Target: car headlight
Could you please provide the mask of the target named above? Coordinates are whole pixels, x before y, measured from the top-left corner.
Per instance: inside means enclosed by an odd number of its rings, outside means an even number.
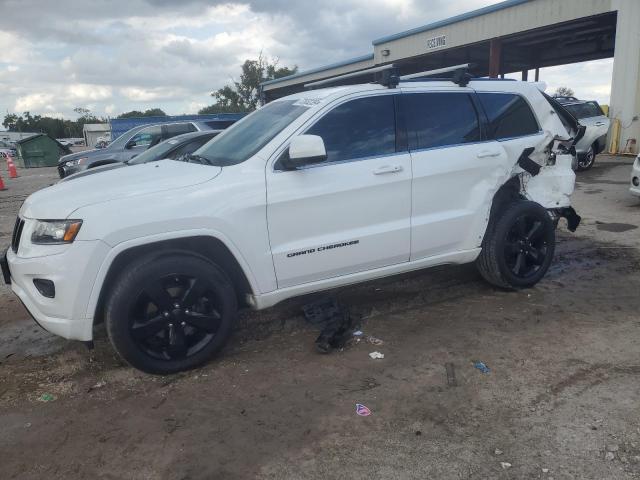
[[[34,244],[63,244],[72,243],[75,239],[79,231],[82,224],[82,220],[37,220],[31,236],[31,242]]]
[[[65,162],[67,166],[75,166],[84,164],[88,159],[88,157],[82,157],[77,159],[76,159],[66,162]]]

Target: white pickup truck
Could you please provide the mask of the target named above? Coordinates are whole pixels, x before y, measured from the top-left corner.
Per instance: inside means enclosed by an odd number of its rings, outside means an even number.
[[[308,91],[273,101],[251,114],[197,150],[188,163],[168,160],[117,169],[50,186],[31,195],[20,209],[11,244],[2,260],[4,277],[40,326],[69,339],[92,341],[94,325],[104,321],[113,347],[131,365],[151,373],[170,373],[200,365],[220,350],[230,333],[239,305],[262,310],[290,297],[442,264],[476,263],[484,278],[500,288],[516,289],[534,286],[546,273],[554,254],[556,222],[564,216],[573,230],[580,221],[570,204],[575,178],[571,165],[580,131],[575,119],[534,84],[512,81],[412,79],[387,86],[376,84],[350,85]]]

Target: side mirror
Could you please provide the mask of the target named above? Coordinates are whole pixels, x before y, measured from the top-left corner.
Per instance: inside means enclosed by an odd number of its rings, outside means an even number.
[[[134,140],[130,140],[126,143],[125,148],[126,149],[130,149],[136,146],[136,142]]]
[[[326,151],[323,139],[319,136],[315,135],[300,135],[293,138],[290,144],[288,154],[288,158],[284,164],[287,169],[292,170],[308,165],[320,163],[326,161],[327,157]]]

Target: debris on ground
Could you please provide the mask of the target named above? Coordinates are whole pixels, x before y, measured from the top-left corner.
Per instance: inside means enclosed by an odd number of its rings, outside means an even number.
[[[497,448],[494,450],[494,454],[497,456],[502,455],[503,453],[503,451]]]
[[[358,336],[363,336],[364,334],[362,330],[358,330],[353,332],[353,336],[360,337]]]
[[[321,332],[315,342],[316,348],[320,353],[328,353],[333,349],[341,349],[351,337],[354,327],[349,311],[343,310],[335,299],[326,299],[305,305],[303,308],[304,315],[308,322],[317,327],[321,328]]]
[[[605,456],[605,460],[610,461],[614,460],[615,458],[615,454],[612,452],[606,452]]]
[[[381,346],[379,345],[384,345],[384,341],[375,337],[371,336],[368,336],[367,338],[367,342],[371,344]]]
[[[610,452],[617,452],[619,449],[619,445],[615,444],[607,444],[606,446],[606,450]]]
[[[369,408],[362,404],[356,403],[356,411],[357,415],[362,416],[368,416],[372,415],[372,413]]]
[[[549,472],[549,469],[547,468],[542,468],[542,472],[546,474],[547,473]]]
[[[48,393],[44,393],[36,400],[43,402],[50,402],[55,400],[57,398],[53,395]]]
[[[455,374],[455,371],[453,363],[447,362],[449,363],[445,363],[445,367],[447,379],[447,385],[451,387],[453,387],[457,386],[457,382]]]
[[[475,361],[473,365],[476,369],[480,370],[482,373],[486,374],[490,372],[490,368],[483,362],[479,361]]]
[[[382,352],[375,351],[368,354],[373,359],[382,359],[384,358],[384,354],[380,353]]]
[[[512,464],[507,462],[500,462],[500,464],[503,469],[507,469],[512,467]]]
[[[107,385],[106,381],[102,380],[92,386],[88,388],[87,392],[91,392],[92,391],[103,387]]]

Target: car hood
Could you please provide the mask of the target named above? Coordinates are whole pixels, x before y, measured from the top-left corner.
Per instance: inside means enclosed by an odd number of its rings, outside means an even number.
[[[62,164],[71,160],[75,160],[79,158],[87,157],[93,160],[97,160],[108,159],[113,158],[114,152],[112,152],[107,149],[95,149],[93,150],[87,150],[63,156],[59,159],[58,164]]]
[[[221,167],[192,164],[170,160],[161,161],[105,171],[100,174],[78,178],[71,182],[58,183],[37,192],[28,197],[20,211],[21,217],[43,219],[63,219],[68,217],[76,210],[82,207],[112,200],[138,196],[196,185],[209,181],[219,175],[222,170]]]

